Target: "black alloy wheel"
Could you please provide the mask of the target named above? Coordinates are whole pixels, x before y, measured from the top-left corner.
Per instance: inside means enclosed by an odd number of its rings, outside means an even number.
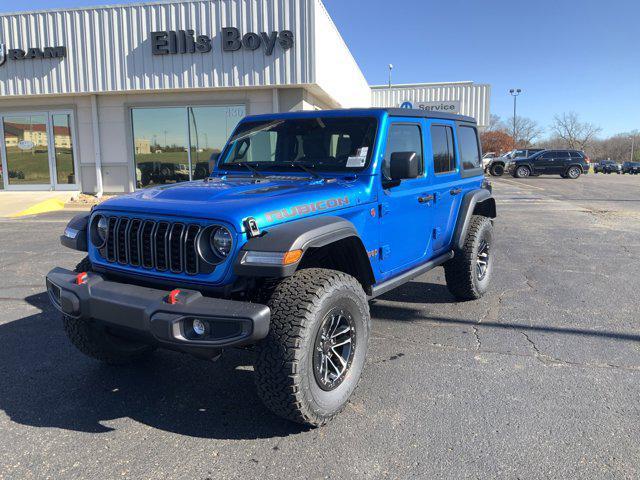
[[[481,281],[486,277],[488,270],[490,257],[490,245],[486,238],[482,238],[478,247],[476,262],[476,274],[479,281]]]
[[[316,381],[322,390],[331,391],[338,387],[346,377],[351,366],[356,346],[356,330],[352,314],[341,308],[335,308],[327,314],[317,333],[314,348],[313,368]]]

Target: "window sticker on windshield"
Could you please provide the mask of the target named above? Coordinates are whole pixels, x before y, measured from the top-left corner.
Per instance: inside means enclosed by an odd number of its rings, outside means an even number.
[[[350,156],[347,160],[346,167],[351,168],[357,168],[362,167],[366,164],[366,160],[368,152],[368,147],[364,147],[357,149],[355,156]]]

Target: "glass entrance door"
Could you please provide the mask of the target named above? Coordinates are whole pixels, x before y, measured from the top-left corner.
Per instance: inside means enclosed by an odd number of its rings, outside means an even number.
[[[0,115],[0,126],[2,165],[0,176],[0,188],[11,190],[67,190],[77,188],[76,164],[74,152],[72,112],[38,112]]]

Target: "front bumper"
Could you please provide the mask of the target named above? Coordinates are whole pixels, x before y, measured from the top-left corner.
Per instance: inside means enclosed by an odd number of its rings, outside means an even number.
[[[53,305],[64,314],[75,318],[98,321],[116,329],[135,332],[137,337],[146,337],[151,341],[167,348],[194,353],[206,351],[217,351],[221,348],[255,343],[267,336],[270,322],[270,311],[267,306],[245,302],[206,297],[196,290],[180,290],[175,304],[169,303],[169,291],[110,281],[97,273],[89,272],[84,282],[77,283],[77,273],[60,268],[55,268],[47,274],[46,281],[48,294]],[[206,325],[205,334],[198,335],[193,328],[193,323],[197,319]]]

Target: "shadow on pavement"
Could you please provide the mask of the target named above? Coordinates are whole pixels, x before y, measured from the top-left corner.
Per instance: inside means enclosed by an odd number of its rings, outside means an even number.
[[[267,438],[285,436],[305,431],[305,427],[281,419],[268,412],[257,396],[253,381],[252,352],[233,350],[225,354],[219,362],[211,363],[178,353],[159,351],[150,359],[134,366],[111,367],[85,357],[72,346],[65,336],[58,313],[49,305],[46,292],[26,298],[27,302],[44,310],[39,313],[0,326],[0,407],[14,422],[37,427],[55,427],[69,430],[94,433],[108,432],[118,427],[107,425],[110,421],[127,417],[157,429],[197,437],[227,439]]]
[[[583,336],[616,340],[640,342],[640,334],[599,330],[592,330],[568,327],[558,327],[542,325],[531,325],[508,322],[500,322],[484,321],[480,323],[476,320],[463,319],[432,316],[425,316],[423,311],[401,306],[385,305],[373,303],[370,308],[372,318],[384,321],[406,321],[410,322],[421,321],[426,321],[435,323],[466,326],[471,325],[484,329],[498,329],[532,331],[561,334]]]
[[[415,281],[411,281],[377,298],[381,300],[422,304],[426,303],[431,304],[454,303],[457,302],[447,289],[446,285]]]

